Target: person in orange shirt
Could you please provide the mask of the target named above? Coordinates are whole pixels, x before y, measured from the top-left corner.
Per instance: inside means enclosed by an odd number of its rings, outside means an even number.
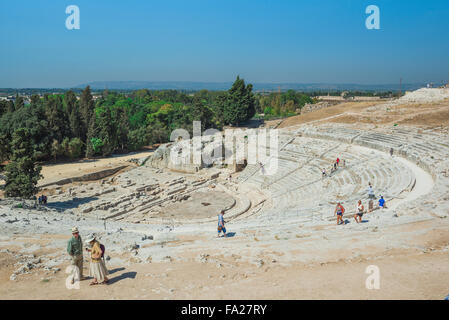
[[[344,207],[342,206],[340,202],[338,202],[334,212],[334,215],[337,215],[337,225],[342,224],[344,224],[343,217],[343,215],[345,211]]]

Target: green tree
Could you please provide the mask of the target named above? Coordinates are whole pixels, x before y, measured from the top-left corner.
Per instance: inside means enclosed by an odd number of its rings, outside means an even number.
[[[130,131],[130,129],[128,117],[126,110],[119,108],[117,111],[116,116],[117,120],[117,126],[116,130],[117,142],[118,145],[122,151],[126,149],[127,149],[128,143],[129,142],[128,138],[128,134]],[[145,128],[144,126],[139,127],[142,128],[146,129]]]
[[[255,115],[255,100],[254,96],[252,92],[252,85],[250,84],[246,86],[244,80],[237,76],[237,78],[227,93],[227,96],[224,102],[223,113],[224,123],[227,124],[237,125],[248,120]]]
[[[1,162],[8,159],[9,158],[10,150],[10,145],[9,143],[10,139],[8,135],[4,133],[0,133],[0,162]]]
[[[103,156],[109,155],[115,150],[116,146],[116,128],[113,121],[111,109],[108,107],[106,107],[101,109],[98,113],[98,137],[103,143],[102,148],[102,152]]]
[[[292,100],[288,100],[285,105],[285,110],[287,113],[291,113],[295,112],[296,108],[295,102]]]
[[[75,93],[72,91],[70,90],[65,93],[64,98],[65,110],[68,116],[69,116],[76,107],[76,103],[77,101]]]
[[[35,106],[39,104],[40,103],[40,99],[39,95],[35,94],[34,93],[31,97],[31,106]]]
[[[201,121],[201,130],[203,131],[208,128],[211,128],[213,125],[213,112],[205,103],[206,101],[202,99],[198,96],[197,96],[193,98],[192,112],[191,110],[192,116],[192,120],[195,121]]]
[[[15,111],[15,107],[14,103],[10,100],[8,100],[6,104],[6,111],[10,113],[13,113]]]
[[[60,153],[65,156],[69,157],[70,156],[69,151],[69,145],[70,139],[67,137],[65,137],[62,142],[61,145],[61,149]]]
[[[7,197],[15,197],[30,198],[38,191],[37,185],[38,181],[41,177],[40,172],[42,167],[36,164],[34,152],[29,131],[25,128],[20,128],[14,132],[11,144],[12,155],[11,156],[11,162],[5,167],[6,178],[5,193]]]
[[[149,139],[149,143],[153,144],[158,143],[163,143],[168,141],[169,137],[169,133],[168,130],[159,122],[157,121],[147,127],[147,130]]]
[[[60,97],[56,96],[54,97],[50,97],[45,103],[45,113],[49,131],[50,131],[54,139],[58,140],[58,143],[62,141],[64,137],[69,135],[69,128],[68,119],[66,114],[63,110],[62,101]]]
[[[82,123],[79,112],[78,112],[77,108],[73,108],[69,116],[69,123],[71,134],[72,137],[81,138],[82,136],[83,128]]]
[[[140,149],[148,143],[149,138],[147,130],[145,127],[141,127],[135,130],[129,131],[127,139],[128,141],[128,145],[130,150],[136,150]]]
[[[87,86],[83,91],[80,97],[79,105],[80,107],[80,114],[82,122],[82,131],[81,133],[83,138],[87,136],[87,131],[89,130],[90,120],[92,117],[93,112],[94,114],[94,106],[95,106],[91,92],[90,87],[91,86]]]
[[[63,153],[63,149],[59,143],[58,140],[54,139],[51,145],[51,154],[56,162],[57,157],[61,155]]]
[[[98,141],[94,139],[99,139],[95,136],[97,136],[97,129],[95,116],[92,116],[89,123],[89,128],[87,133],[86,148],[86,152],[85,154],[87,158],[94,156],[95,154],[98,150]]]
[[[4,100],[0,100],[0,116],[5,113],[7,112],[7,102]]]
[[[16,94],[15,105],[15,110],[17,110],[23,107],[24,107],[24,101],[23,97],[18,95],[19,94]]]
[[[74,139],[71,139],[68,145],[68,154],[71,159],[73,159],[81,157],[83,149],[83,143],[81,139],[77,138],[72,138]]]

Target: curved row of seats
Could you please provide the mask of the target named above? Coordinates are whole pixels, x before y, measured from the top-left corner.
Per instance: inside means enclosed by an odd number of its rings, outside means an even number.
[[[414,182],[414,176],[410,169],[399,162],[384,155],[368,151],[355,150],[350,144],[343,142],[328,141],[314,138],[296,136],[292,135],[295,139],[278,152],[278,157],[270,160],[278,162],[278,171],[272,176],[263,175],[258,165],[254,165],[245,169],[240,176],[247,182],[258,186],[272,198],[272,209],[262,211],[259,215],[259,219],[265,215],[269,220],[278,219],[295,218],[300,220],[309,216],[313,216],[312,212],[319,216],[328,216],[336,202],[355,203],[359,199],[366,199],[368,184],[372,184],[377,195],[383,194],[386,199],[397,197],[403,192],[410,189]],[[337,171],[323,179],[321,173],[323,167],[330,173],[330,168],[337,157],[346,161],[346,167],[339,167]],[[343,141],[351,141],[359,136],[358,131]],[[390,138],[389,143],[393,145],[401,145],[396,141]]]

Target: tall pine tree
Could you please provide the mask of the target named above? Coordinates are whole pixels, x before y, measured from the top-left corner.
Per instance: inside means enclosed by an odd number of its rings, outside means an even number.
[[[89,123],[89,127],[87,132],[86,147],[86,154],[85,154],[87,158],[94,156],[97,150],[96,149],[96,142],[98,131],[96,124],[95,115],[94,113],[91,118]]]
[[[68,116],[72,113],[72,110],[76,108],[76,96],[73,91],[70,90],[66,92],[64,96],[64,101],[66,109],[65,110]]]
[[[94,111],[94,101],[91,93],[90,86],[87,86],[83,91],[81,95],[79,103],[80,109],[80,114],[82,122],[82,137],[84,140],[87,136],[87,132],[89,128],[91,117]],[[86,143],[88,142],[87,140]]]
[[[252,85],[250,84],[246,86],[244,80],[237,76],[237,78],[229,90],[226,95],[226,99],[224,99],[222,108],[223,112],[223,119],[225,124],[237,125],[250,119],[255,113],[255,100],[254,96],[252,92]]]
[[[18,110],[24,106],[24,101],[23,97],[18,95],[19,94],[16,94],[15,105],[15,110]]]

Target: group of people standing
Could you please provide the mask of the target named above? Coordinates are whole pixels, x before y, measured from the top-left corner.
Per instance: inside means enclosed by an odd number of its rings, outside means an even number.
[[[107,276],[109,274],[105,264],[104,256],[105,248],[97,239],[94,233],[87,237],[85,250],[90,253],[90,257],[89,276],[93,279],[90,285],[104,284],[108,284],[109,280]],[[67,245],[67,252],[71,258],[72,271],[71,278],[71,285],[77,280],[81,281],[87,279],[83,275],[83,264],[84,260],[83,251],[83,242],[77,227],[72,227],[72,236]],[[218,216],[218,238],[222,232],[224,237],[227,237],[224,216],[224,210],[221,210]]]
[[[38,197],[38,202],[40,205],[45,204],[47,204],[47,196],[43,194]]]
[[[373,199],[376,199],[372,185],[369,182],[368,191],[369,206],[368,211],[366,211],[361,199],[357,202],[356,213],[354,214],[354,218],[357,223],[362,223],[362,216],[367,212],[371,212],[374,210],[374,206]],[[334,213],[337,217],[337,225],[345,223],[343,219],[343,215],[345,211],[345,209],[340,202],[338,202],[335,209]],[[386,202],[383,196],[381,195],[378,201],[378,208],[386,209]]]
[[[93,281],[89,285],[106,284],[109,282],[108,276],[108,271],[105,264],[104,257],[105,247],[97,240],[95,234],[88,235],[86,242],[86,246],[85,250],[90,253],[90,257],[89,276],[93,278]],[[71,264],[73,267],[72,284],[78,276],[80,281],[86,279],[83,275],[83,243],[77,227],[73,227],[72,230],[72,237],[68,242],[67,251],[71,258]]]

